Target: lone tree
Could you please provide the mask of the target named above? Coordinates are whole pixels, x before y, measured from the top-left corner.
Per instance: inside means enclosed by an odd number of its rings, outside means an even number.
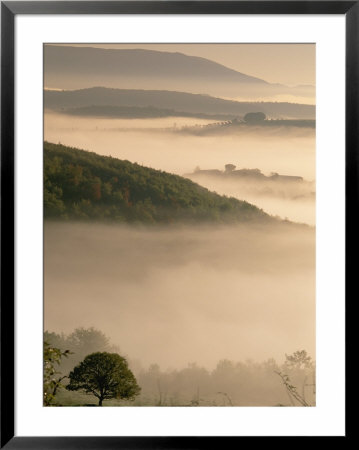
[[[234,171],[236,168],[236,166],[232,164],[226,164],[225,167],[225,172],[228,172],[226,173]]]
[[[86,356],[84,360],[71,371],[69,375],[70,382],[66,387],[67,390],[73,391],[82,390],[97,397],[99,401],[99,406],[102,406],[103,400],[115,398],[132,400],[139,394],[141,389],[138,385],[135,377],[129,368],[126,359],[115,353],[97,352]]]
[[[311,358],[304,349],[300,351],[296,351],[291,355],[289,355],[285,354],[286,358],[285,365],[290,368],[293,369],[311,369],[315,366]]]

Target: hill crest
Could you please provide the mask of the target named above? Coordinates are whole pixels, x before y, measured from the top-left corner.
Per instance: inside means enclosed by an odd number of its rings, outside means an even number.
[[[214,223],[267,222],[275,220],[252,204],[232,198],[219,195],[183,177],[158,170],[141,166],[135,163],[61,145],[44,142],[44,218],[109,221],[120,223],[169,224],[180,223]]]

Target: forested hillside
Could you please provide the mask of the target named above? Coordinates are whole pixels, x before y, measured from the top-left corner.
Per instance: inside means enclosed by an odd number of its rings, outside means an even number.
[[[126,223],[167,223],[184,222],[188,223],[202,222],[233,223],[251,220],[264,221],[272,220],[269,216],[255,206],[246,202],[216,194],[185,178],[165,172],[145,167],[138,164],[61,145],[44,142],[44,218],[53,218],[87,220],[112,221]]]

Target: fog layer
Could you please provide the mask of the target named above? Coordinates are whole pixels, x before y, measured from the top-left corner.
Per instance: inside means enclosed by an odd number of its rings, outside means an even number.
[[[267,175],[274,171],[284,175],[300,176],[309,181],[315,180],[315,131],[311,129],[289,127],[241,129],[237,134],[227,134],[199,136],[179,132],[184,127],[202,126],[211,122],[207,120],[184,118],[149,119],[126,119],[90,118],[68,116],[64,114],[45,113],[45,140],[88,150],[104,155],[108,155],[180,175],[193,172],[195,166],[204,169],[224,169],[225,164],[233,164],[240,168],[257,168]],[[255,204],[271,214],[292,220],[311,224],[315,224],[315,204],[313,196],[292,195],[292,187],[285,185],[278,195],[278,189],[269,196],[263,190],[261,186],[251,190],[236,186],[219,184],[204,180],[201,184],[222,194],[231,195]],[[315,190],[310,188],[309,193]]]
[[[140,360],[145,365],[155,362],[164,367],[182,367],[192,360],[211,368],[221,359],[244,360],[248,358],[261,360],[271,357],[280,359],[299,348],[305,348],[314,356],[315,350],[315,234],[313,229],[281,225],[277,227],[246,226],[213,228],[131,228],[107,225],[45,222],[45,329],[68,333],[78,326],[88,327],[94,326],[105,332],[128,358]]]
[[[190,179],[207,188],[220,194],[235,197],[239,199],[243,199],[257,206],[272,215],[290,219],[297,222],[315,225],[316,216],[315,211],[316,207],[315,198],[315,182],[309,182],[304,180],[298,181],[275,181],[270,179],[262,181],[248,177],[227,179],[222,179],[218,176],[203,175],[200,173],[185,174]]]

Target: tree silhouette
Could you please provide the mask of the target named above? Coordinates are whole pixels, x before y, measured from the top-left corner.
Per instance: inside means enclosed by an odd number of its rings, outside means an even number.
[[[104,400],[114,398],[131,400],[140,393],[140,388],[137,383],[136,379],[128,366],[126,359],[116,353],[98,352],[86,356],[84,360],[71,371],[69,375],[70,382],[66,387],[67,390],[73,391],[82,390],[97,397],[99,401],[99,406],[102,406]]]
[[[264,121],[266,119],[266,115],[262,112],[250,112],[245,115],[244,118],[243,118],[246,123],[256,123]]]
[[[232,164],[226,164],[225,167],[225,171],[227,172],[231,172],[235,170],[236,168],[236,166]]]
[[[289,355],[285,354],[286,358],[285,365],[292,369],[305,369],[303,368],[309,369],[313,368],[313,363],[312,359],[307,353],[304,349],[300,351],[296,351],[291,355]]]

